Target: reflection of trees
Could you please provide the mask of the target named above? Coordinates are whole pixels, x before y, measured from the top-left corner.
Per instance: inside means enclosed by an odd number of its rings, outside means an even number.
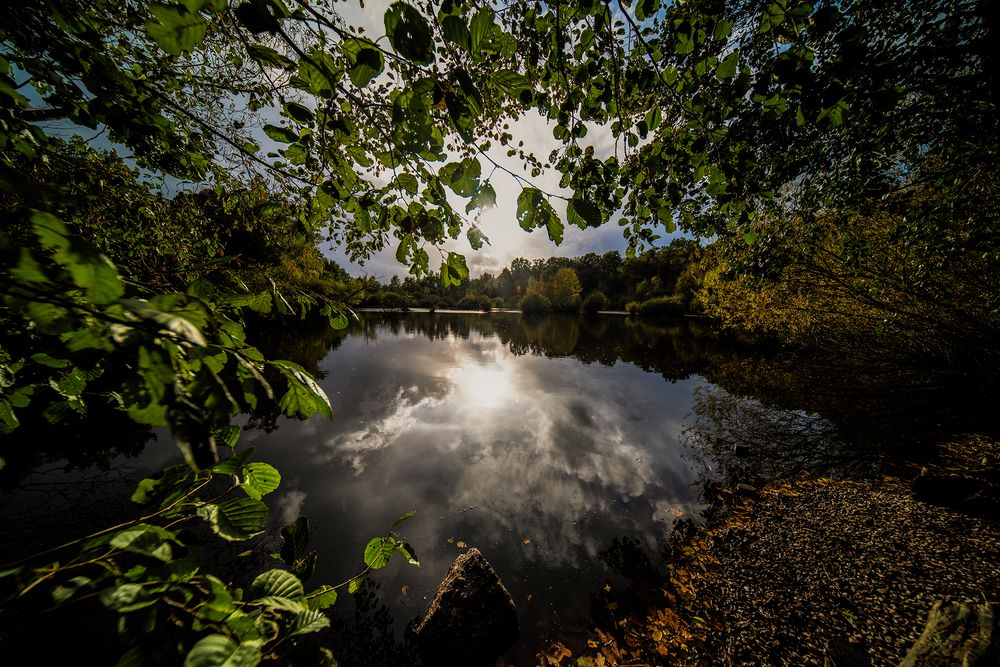
[[[64,471],[94,468],[106,471],[116,456],[135,457],[156,437],[150,427],[134,422],[118,409],[95,401],[91,406],[88,415],[69,425],[49,423],[42,415],[26,412],[18,429],[0,437],[0,456],[6,464],[0,472],[0,490],[6,491],[17,486],[20,479],[30,471],[47,462],[61,462]],[[94,438],[96,432],[101,436]]]
[[[262,326],[254,328],[255,336],[251,342],[261,350],[267,358],[289,360],[298,364],[315,377],[323,377],[324,373],[320,370],[320,362],[332,351],[339,347],[345,336],[345,332],[332,329],[324,321],[304,320],[292,326],[285,324],[281,326]]]
[[[353,331],[367,340],[376,340],[381,333],[396,335],[404,331],[408,334],[420,334],[433,341],[454,338],[467,339],[473,334],[486,338],[496,337],[515,355],[531,355],[551,357],[575,357],[586,363],[598,363],[609,366],[620,361],[631,363],[672,380],[683,379],[701,370],[706,360],[727,349],[727,345],[708,329],[698,323],[682,321],[665,326],[618,316],[581,316],[568,314],[534,316],[497,312],[489,314],[419,313],[398,314],[367,312],[360,315],[360,320]]]
[[[626,362],[675,382],[697,374],[721,389],[718,393],[701,395],[689,437],[716,460],[730,459],[737,440],[754,446],[755,455],[732,465],[742,475],[772,472],[842,468],[839,458],[853,455],[863,462],[896,446],[931,442],[957,428],[991,431],[996,394],[964,379],[862,362],[855,359],[765,350],[719,334],[711,325],[694,319],[663,323],[618,316],[557,315],[528,317],[515,313],[391,313],[365,312],[350,327],[348,334],[376,341],[380,335],[417,335],[432,340],[496,338],[513,354],[576,358],[585,363],[612,364]],[[270,334],[271,356],[290,358],[310,370],[318,370],[321,359],[343,339],[344,332],[288,328]],[[808,419],[803,414],[823,416]]]
[[[953,375],[910,368],[901,368],[890,363],[874,364],[837,356],[808,356],[785,353],[763,354],[750,352],[727,354],[712,360],[702,373],[708,380],[735,395],[750,396],[766,405],[818,414],[836,425],[841,438],[880,451],[904,450],[912,456],[914,448],[931,443],[958,430],[991,433],[997,428],[994,418],[997,390],[958,374]]]
[[[760,478],[767,480],[789,478],[805,473],[813,475],[836,473],[856,475],[870,473],[877,453],[861,444],[844,440],[834,425],[818,415],[766,404],[754,399],[735,395],[720,388],[700,388],[696,394],[693,422],[683,431],[683,436],[699,455],[707,457],[717,464],[716,476],[727,486]]]
[[[402,641],[397,641],[393,616],[379,595],[380,584],[368,577],[354,596],[346,597],[334,607],[330,628],[323,633],[329,640],[325,644],[335,647],[337,663],[343,667],[412,667],[419,664],[412,632],[404,632]],[[353,614],[344,608],[353,606]]]

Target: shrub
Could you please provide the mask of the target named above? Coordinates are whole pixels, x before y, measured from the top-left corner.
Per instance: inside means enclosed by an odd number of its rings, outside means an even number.
[[[585,313],[596,313],[596,312],[607,308],[608,301],[604,293],[598,290],[596,290],[589,294],[583,302],[582,309]]]
[[[488,313],[492,308],[492,303],[488,297],[474,294],[467,294],[460,299],[458,303],[458,308],[465,310],[480,310]]]
[[[628,314],[633,315],[638,314],[639,308],[641,304],[637,301],[631,301],[625,304],[625,309]]]
[[[658,297],[650,299],[639,304],[636,311],[639,315],[646,316],[669,317],[680,317],[684,315],[686,311],[682,297],[672,296],[670,297]]]
[[[520,304],[521,312],[527,314],[548,313],[551,309],[551,305],[548,299],[544,296],[534,291],[529,291],[522,299]]]
[[[388,310],[397,310],[402,311],[407,310],[412,304],[411,298],[407,295],[387,290],[383,290],[375,295],[375,302],[378,307]]]

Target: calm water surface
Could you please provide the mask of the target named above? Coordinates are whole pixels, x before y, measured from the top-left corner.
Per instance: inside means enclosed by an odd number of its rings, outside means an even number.
[[[522,651],[530,652],[548,640],[576,640],[587,623],[588,598],[613,574],[602,558],[617,539],[629,538],[652,557],[678,517],[698,511],[697,478],[704,468],[679,441],[696,389],[705,383],[696,376],[673,381],[624,361],[585,362],[554,349],[531,349],[518,315],[475,315],[415,314],[402,318],[366,315],[366,325],[351,331],[317,364],[322,385],[334,404],[335,420],[283,421],[276,433],[246,437],[257,445],[260,459],[274,462],[285,478],[274,503],[283,522],[304,514],[315,524],[315,546],[321,553],[316,581],[341,581],[352,573],[367,540],[395,517],[414,508],[418,514],[399,528],[416,549],[423,567],[418,570],[399,561],[373,576],[398,628],[422,612],[452,561],[467,546],[480,548],[507,586],[517,603],[522,627]],[[565,343],[580,321],[542,321],[537,341],[548,335]]]

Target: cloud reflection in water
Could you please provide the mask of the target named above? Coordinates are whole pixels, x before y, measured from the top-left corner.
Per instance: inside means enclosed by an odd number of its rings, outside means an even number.
[[[307,491],[302,511],[319,526],[320,575],[333,579],[349,573],[366,541],[399,513],[416,508],[417,517],[402,527],[424,564],[422,571],[392,566],[378,575],[389,591],[404,586],[423,597],[431,593],[458,552],[448,539],[461,540],[484,551],[518,599],[552,586],[573,590],[545,590],[552,608],[571,608],[584,602],[578,597],[604,574],[598,555],[613,539],[628,535],[653,550],[675,520],[669,508],[693,509],[697,469],[683,455],[677,439],[697,378],[672,383],[630,364],[585,364],[576,359],[513,354],[500,339],[477,332],[435,340],[380,329],[377,339],[350,336],[322,362],[324,388],[334,400],[335,421],[288,422],[261,444],[261,458],[272,458],[271,439],[281,442],[279,469],[298,478],[299,487]],[[418,614],[423,608],[419,598],[401,613]]]

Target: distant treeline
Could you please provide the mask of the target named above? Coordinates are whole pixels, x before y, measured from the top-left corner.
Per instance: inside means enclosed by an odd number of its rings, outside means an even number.
[[[701,284],[699,261],[704,251],[696,240],[676,239],[667,246],[648,251],[635,257],[625,258],[616,250],[602,254],[590,253],[575,258],[557,257],[532,260],[517,258],[497,274],[485,273],[458,286],[444,286],[438,276],[392,278],[386,285],[371,277],[362,279],[365,291],[361,306],[393,309],[418,308],[483,310],[500,309],[521,309],[526,312],[594,312],[602,310],[624,310],[641,314],[680,315],[697,308],[694,297]]]

